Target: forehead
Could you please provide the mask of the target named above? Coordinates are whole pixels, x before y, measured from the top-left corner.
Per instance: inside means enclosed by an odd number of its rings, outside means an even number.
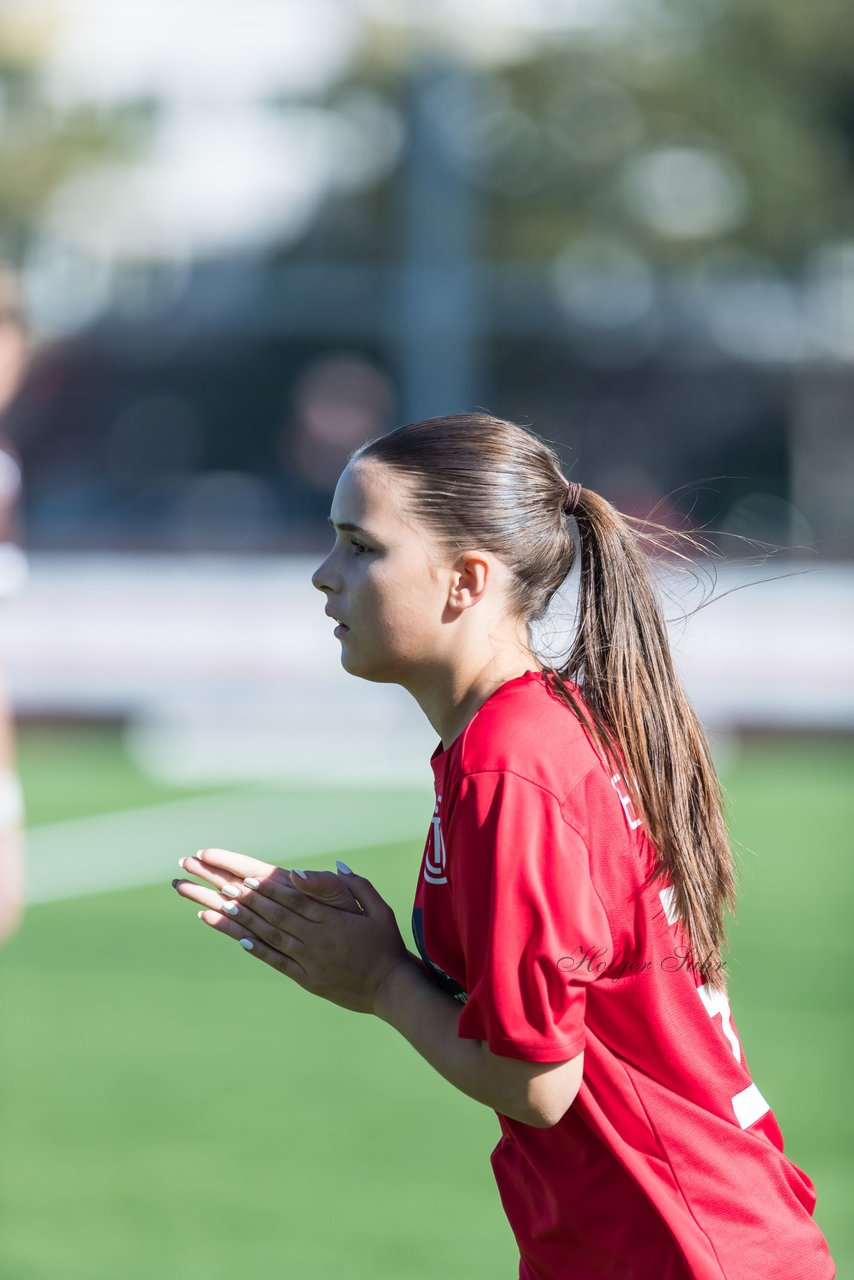
[[[332,501],[331,520],[335,525],[356,524],[364,532],[388,535],[396,531],[401,534],[406,529],[418,532],[400,505],[406,499],[408,487],[405,478],[399,478],[381,465],[357,461],[349,463],[339,478]]]

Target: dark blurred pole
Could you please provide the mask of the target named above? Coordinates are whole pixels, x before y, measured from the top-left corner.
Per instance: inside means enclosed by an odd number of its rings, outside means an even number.
[[[812,534],[811,545],[826,559],[842,559],[854,555],[854,523],[852,519],[851,480],[854,475],[854,433],[851,428],[854,405],[854,376],[847,366],[817,363],[812,366],[804,366],[794,380],[790,424],[791,478],[791,501],[808,523]]]
[[[455,122],[469,107],[472,89],[468,72],[434,58],[414,62],[409,101],[409,138],[403,179],[401,269],[399,280],[396,332],[403,422],[475,408],[479,384],[476,367],[477,328],[475,259],[479,250],[476,240],[475,196],[463,173],[447,159],[439,125],[440,113],[453,101]]]

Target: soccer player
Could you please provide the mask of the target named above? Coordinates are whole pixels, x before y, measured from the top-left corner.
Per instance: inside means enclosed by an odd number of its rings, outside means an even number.
[[[17,591],[26,575],[26,560],[19,543],[19,507],[21,492],[21,470],[16,451],[2,431],[3,414],[19,387],[24,374],[27,356],[27,339],[17,280],[7,265],[0,258],[0,606]],[[25,876],[23,823],[24,817],[22,789],[16,766],[13,716],[3,674],[0,670],[0,943],[11,938],[19,927],[24,909]]]
[[[0,686],[0,944],[14,936],[20,924],[24,909],[24,891],[23,802],[21,786],[15,763],[14,734],[12,715],[5,689]]]
[[[15,735],[12,707],[6,686],[5,674],[0,668],[0,943],[10,940],[19,928],[24,912],[25,878],[23,794],[16,764]],[[0,609],[21,585],[26,561],[23,553],[14,538],[17,504],[20,488],[20,471],[15,457],[0,433]],[[2,388],[0,388],[0,408],[2,408]],[[0,353],[2,353],[2,335],[0,335]]]
[[[784,1155],[780,1129],[749,1070],[727,999],[723,963],[724,911],[734,897],[732,864],[719,787],[704,734],[677,678],[647,563],[631,524],[597,493],[564,479],[557,454],[529,430],[485,415],[457,415],[404,426],[358,448],[339,479],[333,501],[334,546],[312,577],[337,625],[343,668],[353,676],[408,688],[441,738],[431,758],[436,801],[417,882],[412,923],[418,955],[407,951],[390,908],[370,882],[339,863],[339,874],[287,871],[224,850],[208,849],[181,864],[212,887],[176,880],[178,891],[204,906],[201,918],[310,992],[389,1022],[454,1086],[496,1111],[502,1134],[490,1161],[519,1250],[521,1280],[831,1280],[834,1264],[812,1214],[816,1196],[809,1178]],[[567,664],[559,671],[538,661],[530,632],[574,564],[570,517],[576,521],[580,559],[579,627]]]

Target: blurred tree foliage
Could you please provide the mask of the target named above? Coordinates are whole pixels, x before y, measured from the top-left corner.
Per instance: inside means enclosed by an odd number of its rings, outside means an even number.
[[[487,226],[485,254],[502,260],[548,262],[579,237],[599,234],[629,243],[662,267],[699,261],[716,249],[754,254],[793,270],[816,245],[850,235],[854,205],[854,84],[850,57],[854,44],[854,6],[835,0],[812,0],[804,5],[778,0],[658,0],[648,6],[649,22],[627,33],[607,27],[557,37],[508,65],[473,71],[470,87],[437,94],[434,115],[451,162],[483,192]],[[43,7],[0,1],[0,252],[19,260],[51,193],[73,173],[120,153],[131,154],[144,143],[158,106],[151,102],[113,112],[82,103],[63,109],[46,99],[38,76],[55,34]],[[333,246],[356,257],[383,259],[398,250],[388,224],[396,209],[393,174],[374,191],[333,198],[300,244],[283,246],[287,258]],[[419,41],[394,40],[377,28],[367,60],[348,75],[349,86],[367,81],[401,103],[405,100],[408,62]],[[673,185],[694,186],[694,226],[647,215],[631,175],[656,155],[665,166],[646,172],[664,208]],[[703,218],[704,182],[710,184],[707,206],[721,201],[721,216]]]
[[[46,99],[39,75],[55,34],[54,23],[44,9],[0,0],[0,201],[0,255],[20,262],[51,193],[68,177],[85,168],[98,165],[117,154],[133,153],[143,135],[139,113],[107,113],[84,102],[64,110]]]
[[[494,135],[487,128],[476,179],[491,192],[492,251],[500,258],[550,259],[579,233],[606,232],[632,241],[663,266],[703,258],[713,246],[730,247],[769,258],[783,268],[795,268],[818,243],[850,235],[854,208],[854,81],[851,52],[854,47],[854,6],[831,0],[811,0],[806,6],[771,0],[659,0],[659,16],[646,35],[564,43],[503,71],[496,80],[507,127],[499,129],[500,111],[493,114]],[[640,154],[662,148],[698,148],[714,153],[740,182],[744,195],[742,213],[728,228],[682,237],[663,234],[637,217],[620,179],[625,166]]]

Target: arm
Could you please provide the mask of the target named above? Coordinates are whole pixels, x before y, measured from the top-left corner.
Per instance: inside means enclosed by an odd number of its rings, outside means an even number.
[[[215,890],[184,880],[172,881],[179,894],[208,909],[199,914],[212,928],[250,946],[250,954],[289,977],[305,989],[355,1011],[374,1014],[397,1029],[438,1072],[468,1096],[522,1123],[545,1128],[557,1123],[574,1098],[580,1083],[583,1054],[565,1062],[531,1062],[493,1054],[483,1041],[457,1035],[461,1004],[437,987],[417,957],[405,947],[392,910],[367,879],[350,872],[339,877],[321,871],[302,876],[219,848],[180,861],[185,870],[206,880]],[[248,882],[235,883],[242,876],[254,877]]]
[[[393,969],[377,991],[374,1002],[375,1015],[396,1029],[443,1077],[468,1096],[517,1121],[544,1129],[557,1123],[575,1099],[582,1079],[583,1052],[564,1062],[530,1062],[493,1054],[484,1041],[459,1037],[457,1027],[461,1005],[436,986],[410,954]]]
[[[0,943],[13,935],[19,925],[23,911],[24,885],[21,788],[15,766],[12,723],[4,690],[0,687]]]

